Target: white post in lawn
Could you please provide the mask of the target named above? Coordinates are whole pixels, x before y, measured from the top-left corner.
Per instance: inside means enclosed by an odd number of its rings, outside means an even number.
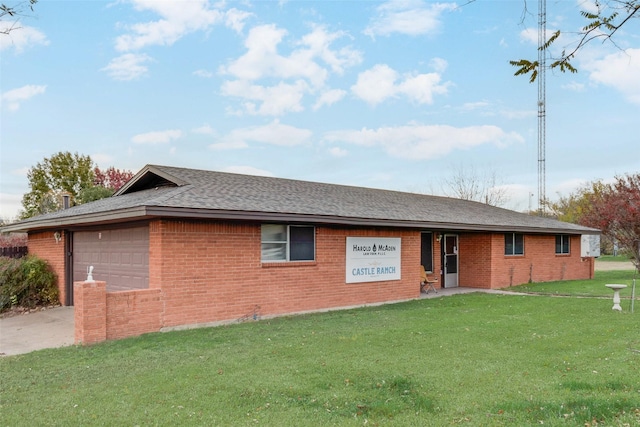
[[[627,286],[628,285],[620,284],[606,284],[605,286],[613,290],[614,291],[613,302],[614,304],[612,308],[613,310],[622,311],[622,308],[620,304],[620,293],[619,295],[620,290],[626,288]]]

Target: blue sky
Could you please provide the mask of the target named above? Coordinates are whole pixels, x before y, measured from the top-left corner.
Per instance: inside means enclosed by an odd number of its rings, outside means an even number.
[[[432,2],[428,1],[244,1],[240,2],[123,0],[111,1],[41,1],[10,36],[1,36],[0,217],[15,218],[28,187],[27,171],[38,162],[61,150],[90,155],[97,165],[137,171],[148,163],[445,195],[444,181],[460,169],[495,174],[510,196],[506,207],[519,210],[537,207],[537,85],[515,76],[508,60],[537,57],[537,1],[526,2],[530,13],[523,15],[523,1]],[[617,34],[616,44],[593,42],[575,61],[579,74],[547,74],[547,196],[567,195],[582,183],[640,171],[639,118],[640,114],[640,33],[637,23],[632,22]],[[547,30],[575,31],[585,24],[578,12],[592,8],[593,1],[548,1]],[[558,49],[572,47],[576,37],[569,33],[556,43]]]

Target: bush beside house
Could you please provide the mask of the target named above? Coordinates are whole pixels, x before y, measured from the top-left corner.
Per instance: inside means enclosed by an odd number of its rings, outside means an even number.
[[[58,304],[58,290],[56,277],[51,268],[46,261],[34,256],[28,256],[18,259],[14,259],[6,257],[0,257],[0,313],[15,307],[33,308],[39,306]]]

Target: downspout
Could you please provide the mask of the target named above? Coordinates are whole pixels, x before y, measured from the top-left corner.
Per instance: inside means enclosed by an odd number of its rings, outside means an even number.
[[[74,306],[73,283],[73,232],[66,229],[64,233],[65,237],[65,258],[64,262],[65,276],[65,299],[64,306]]]

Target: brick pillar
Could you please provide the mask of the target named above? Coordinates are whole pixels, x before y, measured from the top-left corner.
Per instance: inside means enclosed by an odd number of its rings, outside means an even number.
[[[74,282],[74,299],[75,343],[85,345],[100,342],[106,340],[106,282],[102,281],[97,281],[93,282]]]

